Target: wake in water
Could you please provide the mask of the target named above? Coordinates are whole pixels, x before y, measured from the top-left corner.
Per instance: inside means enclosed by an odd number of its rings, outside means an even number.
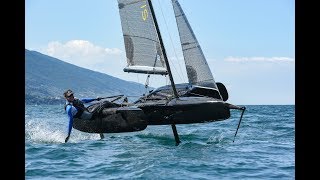
[[[64,143],[65,138],[67,134],[66,131],[66,125],[64,125],[58,124],[54,122],[50,122],[49,119],[37,119],[33,120],[26,120],[25,127],[25,140],[30,142],[37,143]],[[70,139],[67,143],[75,143],[86,140],[97,140],[101,139],[99,134],[94,134],[84,133],[73,129],[71,135]]]

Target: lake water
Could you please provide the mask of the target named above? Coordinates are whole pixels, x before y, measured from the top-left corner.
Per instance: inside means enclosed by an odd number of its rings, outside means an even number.
[[[68,121],[62,105],[26,105],[25,112],[25,179],[164,179],[295,179],[295,105],[248,105],[234,143],[233,140],[241,113],[232,109],[230,119],[223,121],[200,124],[176,125],[181,141],[180,146],[175,146],[174,136],[170,125],[156,126],[149,126],[143,131],[130,133],[104,134],[105,138],[101,140],[99,135],[86,133],[73,129],[68,143],[63,143],[67,133]]]

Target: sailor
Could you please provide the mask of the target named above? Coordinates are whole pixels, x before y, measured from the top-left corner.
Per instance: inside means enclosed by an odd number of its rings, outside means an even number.
[[[91,120],[93,114],[89,112],[87,108],[84,105],[84,103],[89,103],[96,100],[97,101],[99,101],[103,98],[97,97],[99,98],[88,98],[78,99],[74,97],[74,94],[72,90],[69,89],[63,93],[64,97],[65,97],[66,101],[65,107],[64,107],[69,119],[68,134],[68,135],[65,140],[65,144],[68,141],[71,133],[73,122],[73,118],[78,118],[87,120]]]

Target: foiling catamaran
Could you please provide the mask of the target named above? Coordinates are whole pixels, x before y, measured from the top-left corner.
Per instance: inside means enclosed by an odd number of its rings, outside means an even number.
[[[228,93],[226,87],[221,83],[215,81],[199,44],[183,11],[178,0],[172,0],[173,7],[180,38],[188,80],[189,83],[175,84],[170,68],[169,62],[163,42],[151,0],[118,0],[118,4],[127,59],[127,67],[124,68],[124,72],[148,74],[148,78],[152,75],[168,75],[170,80],[170,85],[163,86],[151,91],[132,103],[114,103],[117,100],[126,96],[122,95],[109,97],[114,99],[112,100],[94,104],[88,107],[89,111],[98,113],[92,121],[83,120],[75,118],[73,125],[74,128],[84,132],[93,133],[112,133],[131,132],[144,130],[149,125],[171,125],[177,146],[180,142],[179,136],[175,125],[180,124],[203,123],[221,121],[230,118],[230,109],[236,109],[242,111],[235,135],[236,136],[245,108],[228,103]]]

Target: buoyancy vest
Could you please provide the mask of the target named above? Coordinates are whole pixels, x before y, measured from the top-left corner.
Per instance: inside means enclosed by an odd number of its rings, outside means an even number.
[[[88,111],[86,107],[84,106],[83,102],[78,99],[75,98],[73,102],[72,103],[72,104],[69,102],[66,104],[65,104],[64,108],[66,111],[66,107],[69,105],[73,105],[77,110],[77,113],[72,117],[78,118],[82,115],[83,111]]]

